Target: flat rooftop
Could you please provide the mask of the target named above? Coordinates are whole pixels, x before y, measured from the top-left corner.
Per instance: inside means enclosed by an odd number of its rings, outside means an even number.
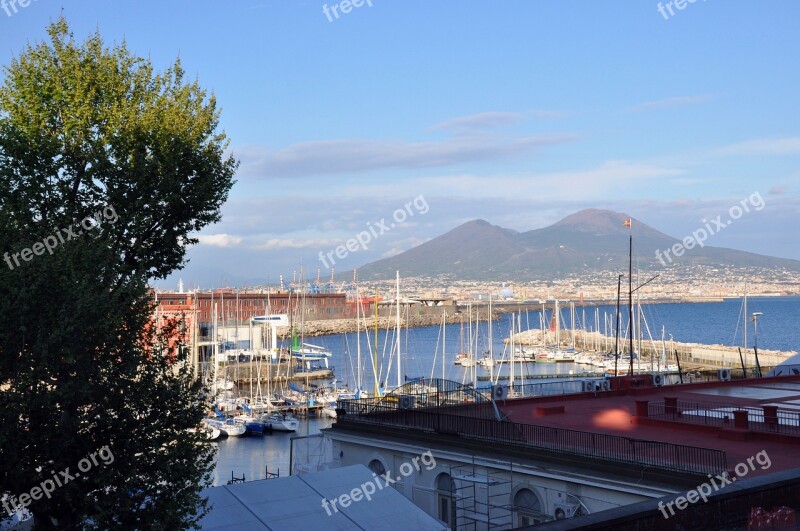
[[[796,457],[800,444],[800,376],[786,376],[757,379],[654,386],[650,374],[614,378],[591,387],[591,392],[516,398],[491,402],[486,394],[452,381],[435,379],[409,383],[388,396],[339,402],[340,415],[332,430],[357,430],[370,437],[387,435],[478,452],[488,444],[496,454],[515,459],[526,455],[568,467],[573,466],[631,474],[656,481],[689,482],[710,474],[727,473],[731,476],[759,476],[796,467]],[[736,466],[751,463],[737,474]]]
[[[605,392],[583,393],[553,397],[523,398],[497,402],[499,408],[512,422],[619,436],[725,451],[729,471],[761,451],[766,451],[772,464],[767,468],[756,467],[747,475],[756,476],[797,467],[797,453],[800,448],[800,376],[782,377],[616,390]],[[747,425],[736,425],[735,411],[745,411]]]

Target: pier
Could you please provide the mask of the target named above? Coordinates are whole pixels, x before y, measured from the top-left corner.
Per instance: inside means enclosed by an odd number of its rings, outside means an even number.
[[[707,345],[696,343],[683,343],[669,340],[664,345],[660,340],[636,339],[635,349],[643,360],[660,357],[666,349],[667,363],[675,363],[676,354],[683,368],[715,368],[724,367],[741,368],[743,362],[746,368],[756,367],[754,350],[741,347],[718,345]],[[596,332],[588,332],[581,330],[562,330],[560,344],[563,348],[574,345],[579,350],[598,352],[613,352],[615,339]],[[759,364],[763,367],[778,365],[798,353],[794,351],[781,351],[758,349]],[[514,344],[530,346],[543,344],[543,335],[540,329],[532,329],[514,335]],[[619,355],[626,355],[629,350],[628,339],[619,338]]]
[[[298,372],[290,367],[285,363],[251,362],[235,362],[227,364],[220,364],[219,370],[224,371],[225,379],[235,382],[239,386],[269,381],[276,384],[293,381],[322,380],[333,378],[334,368],[317,368]]]

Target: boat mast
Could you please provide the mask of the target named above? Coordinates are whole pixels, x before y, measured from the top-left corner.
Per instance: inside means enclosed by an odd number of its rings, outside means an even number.
[[[379,385],[378,368],[378,348],[379,344],[378,329],[379,314],[378,305],[378,301],[379,293],[378,288],[376,288],[374,302],[374,333],[375,335],[373,359],[374,382],[375,390],[375,396],[381,397],[381,394]]]
[[[446,320],[447,314],[446,309],[443,312],[443,316],[442,329],[443,337],[442,360],[442,366],[441,370],[442,374],[442,381],[446,380],[445,379],[445,372],[446,350]]]
[[[570,307],[571,329],[571,345],[574,349],[575,345],[575,310],[574,301],[570,301]]]
[[[743,311],[743,320],[742,318],[743,326],[743,344],[745,355],[746,357],[747,349],[747,330],[748,326],[747,324],[748,320],[747,299],[747,281],[745,280],[744,292]],[[744,376],[746,377],[746,373]]]
[[[357,371],[356,383],[357,393],[360,392],[362,385],[361,350],[360,339],[360,313],[359,309],[360,303],[358,286],[356,283],[356,304],[357,348]],[[354,273],[354,279],[355,277],[355,271]]]
[[[397,363],[397,385],[399,388],[402,384],[401,355],[401,344],[400,335],[401,331],[400,304],[399,269],[396,273],[396,341]]]
[[[556,298],[554,301],[555,323],[555,352],[557,353],[560,348],[560,311],[558,305],[558,301]]]
[[[217,314],[217,305],[218,304],[214,303],[213,331],[213,384],[212,388],[214,393],[213,399],[216,406],[217,386],[217,379],[218,363],[217,359],[218,355],[218,340],[217,333],[218,335],[217,326],[218,319]]]
[[[489,297],[488,324],[489,329],[488,332],[489,349],[490,361],[490,379],[491,381],[491,376],[494,370],[493,345],[493,337],[492,302],[492,294],[490,290]]]
[[[517,346],[515,343],[515,317],[512,311],[511,316],[510,343],[510,358],[509,381],[509,389],[513,391],[514,385],[515,375],[514,371],[515,353]],[[499,375],[499,369],[498,372]]]

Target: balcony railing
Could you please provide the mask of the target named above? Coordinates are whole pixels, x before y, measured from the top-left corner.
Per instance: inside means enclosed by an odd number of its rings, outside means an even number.
[[[538,425],[509,422],[486,417],[485,406],[461,406],[452,410],[446,407],[427,407],[416,409],[403,409],[398,406],[404,400],[402,396],[388,402],[382,398],[339,401],[340,414],[337,420],[337,424],[390,426],[452,436],[464,439],[479,440],[523,449],[542,450],[558,454],[573,455],[585,460],[598,460],[642,466],[683,473],[718,474],[727,471],[726,455],[724,451],[614,435],[581,431]],[[470,415],[470,409],[479,407],[481,411],[475,411],[475,416]],[[412,403],[406,399],[405,407]]]
[[[777,433],[800,436],[800,411],[783,409],[778,407],[762,406],[758,407],[750,406],[739,406],[723,403],[677,400],[673,403],[666,401],[649,402],[648,407],[648,417],[685,423],[731,428],[735,427],[735,411],[747,411],[747,429],[753,431]]]

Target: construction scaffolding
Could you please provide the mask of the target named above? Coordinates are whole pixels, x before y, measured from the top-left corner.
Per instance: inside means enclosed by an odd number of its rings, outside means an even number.
[[[498,470],[475,464],[471,464],[451,467],[450,474],[453,481],[453,491],[455,510],[456,529],[468,531],[499,530],[512,529],[514,525],[511,495],[513,490],[511,465],[509,462],[509,470]]]

